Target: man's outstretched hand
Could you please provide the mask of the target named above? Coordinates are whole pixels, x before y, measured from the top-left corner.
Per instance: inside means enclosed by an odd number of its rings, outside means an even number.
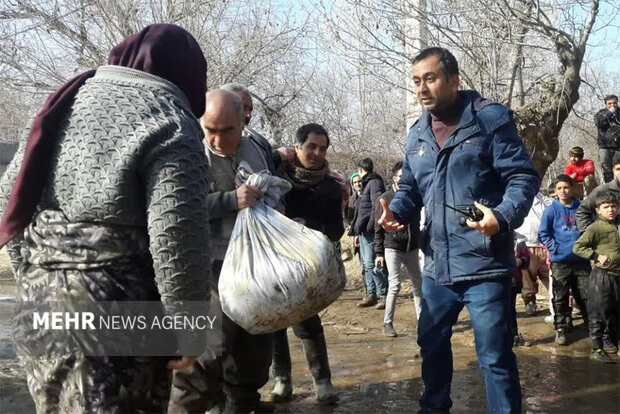
[[[387,204],[384,199],[380,198],[379,201],[383,210],[383,212],[379,220],[378,219],[378,224],[382,226],[386,231],[394,232],[404,230],[405,226],[397,221],[395,219],[393,213],[389,209]]]

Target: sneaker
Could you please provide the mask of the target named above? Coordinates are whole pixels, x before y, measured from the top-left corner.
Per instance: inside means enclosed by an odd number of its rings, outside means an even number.
[[[377,304],[377,301],[375,297],[369,296],[365,296],[363,300],[357,303],[357,306],[360,307],[368,307]]]
[[[613,342],[612,341],[609,337],[605,336],[604,338],[603,336],[603,349],[606,353],[611,354],[616,354],[618,351],[618,345]]]
[[[397,337],[397,334],[394,328],[393,327],[392,323],[388,323],[384,324],[383,332],[385,336],[390,337]]]
[[[614,363],[614,361],[606,351],[602,349],[593,349],[591,354],[590,357],[591,360],[604,363]]]
[[[525,339],[522,335],[523,334],[517,334],[519,335],[515,335],[513,339],[513,347],[521,346],[524,347],[530,347],[531,345],[531,343]]]
[[[274,387],[271,393],[271,402],[276,403],[282,403],[291,402],[293,393],[292,384],[289,378],[282,377],[276,377]]]
[[[384,310],[386,306],[386,298],[384,297],[380,297],[378,302],[375,306],[376,309],[380,310]]]
[[[545,316],[544,319],[543,319],[545,323],[553,324],[554,323],[554,319],[553,315],[549,315]]]
[[[535,315],[537,310],[537,306],[535,302],[530,302],[526,304],[525,308],[525,312],[527,316],[531,316]]]
[[[559,345],[567,345],[567,340],[566,333],[564,329],[558,329],[556,332],[555,342]]]

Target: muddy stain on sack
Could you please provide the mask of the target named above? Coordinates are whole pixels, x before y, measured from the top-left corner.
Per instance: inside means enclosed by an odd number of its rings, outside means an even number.
[[[222,269],[218,286],[223,310],[231,319],[252,334],[263,334],[280,330],[309,318],[325,308],[337,298],[346,282],[340,255],[334,244],[321,233],[310,229],[288,218],[268,207],[259,205],[255,207],[241,210],[237,217]]]

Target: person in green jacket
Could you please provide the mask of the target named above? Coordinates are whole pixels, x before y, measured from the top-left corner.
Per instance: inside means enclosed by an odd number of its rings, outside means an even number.
[[[575,254],[583,258],[592,260],[594,264],[589,281],[589,296],[588,300],[589,330],[593,348],[591,359],[602,362],[613,363],[614,361],[605,350],[603,344],[603,335],[606,323],[610,326],[615,326],[615,333],[620,332],[620,309],[619,305],[620,293],[620,233],[618,211],[618,201],[614,193],[608,191],[598,194],[595,201],[598,220],[588,227],[576,242],[573,250]],[[617,336],[612,339],[617,350]]]

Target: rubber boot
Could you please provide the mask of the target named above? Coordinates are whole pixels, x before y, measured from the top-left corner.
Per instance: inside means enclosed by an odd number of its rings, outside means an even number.
[[[272,402],[277,403],[291,402],[292,398],[291,363],[287,333],[286,329],[273,333],[272,364],[270,368],[272,378],[276,381],[270,396]]]
[[[271,401],[274,403],[286,403],[292,401],[292,384],[290,378],[282,377],[275,377],[275,383],[273,389],[271,393]]]
[[[339,399],[336,391],[331,384],[331,374],[329,364],[325,338],[323,332],[314,337],[307,339],[301,339],[311,373],[313,377],[315,389],[317,396],[317,400],[320,404],[331,405],[336,404]]]

